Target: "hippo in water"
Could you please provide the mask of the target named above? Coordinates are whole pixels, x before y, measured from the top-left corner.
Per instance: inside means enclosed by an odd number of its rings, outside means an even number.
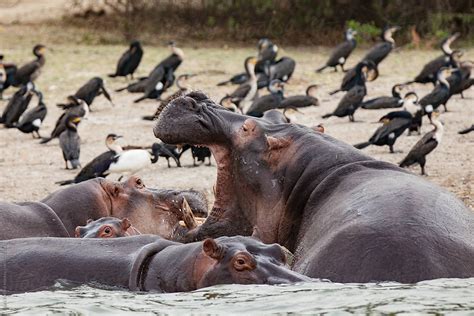
[[[88,219],[98,219],[102,217],[111,216],[122,218],[126,217],[134,223],[135,228],[143,233],[160,235],[165,238],[171,238],[180,227],[179,222],[182,218],[181,207],[185,198],[191,208],[199,215],[207,213],[207,202],[202,194],[195,191],[160,190],[147,188],[139,177],[133,176],[124,182],[116,182],[101,178],[92,179],[54,192],[40,202],[15,204],[9,203],[0,203],[0,222],[10,224],[5,226],[0,231],[0,240],[15,238],[34,237],[59,237],[74,236],[76,227],[85,224]]]
[[[290,270],[285,263],[285,251],[278,245],[267,245],[250,237],[224,237],[187,244],[174,242],[150,235],[141,235],[124,238],[111,239],[75,238],[31,238],[0,241],[0,253],[5,253],[0,258],[0,273],[4,278],[0,286],[0,293],[7,294],[46,289],[54,285],[57,280],[67,280],[74,284],[96,283],[138,291],[178,292],[189,291],[218,284],[275,284],[308,281],[308,278]]]
[[[91,219],[88,220],[86,226],[77,226],[75,230],[75,238],[109,238],[126,237],[141,234],[137,229],[133,227],[129,219],[125,218],[121,219],[113,217],[103,217],[99,219],[94,221]]]
[[[250,235],[254,226],[259,228],[261,241],[268,243],[278,243],[287,248],[295,255],[292,269],[307,276],[341,282],[398,281],[408,283],[437,278],[463,278],[474,277],[474,214],[457,198],[446,190],[392,164],[370,158],[347,144],[303,126],[294,124],[278,124],[265,119],[257,119],[231,112],[217,105],[201,92],[192,92],[169,103],[161,109],[154,130],[155,136],[169,144],[188,143],[210,147],[217,164],[217,176],[214,205],[209,216],[203,224],[189,232],[183,240],[190,241],[225,235]]]

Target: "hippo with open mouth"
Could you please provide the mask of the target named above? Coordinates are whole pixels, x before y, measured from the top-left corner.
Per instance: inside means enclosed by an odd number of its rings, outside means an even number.
[[[438,278],[463,278],[474,277],[474,214],[454,195],[439,187],[390,163],[375,160],[350,146],[329,136],[300,125],[280,123],[274,120],[252,118],[229,111],[217,105],[203,93],[193,92],[174,100],[162,107],[154,129],[155,136],[170,144],[185,143],[209,147],[214,155],[218,168],[215,190],[215,202],[209,216],[201,226],[189,231],[185,238],[185,242],[226,235],[250,235],[255,226],[259,229],[261,241],[268,243],[279,243],[295,254],[292,269],[307,276],[341,282],[397,281],[409,283]]]
[[[154,189],[146,187],[142,179],[136,176],[132,176],[126,182],[116,182],[101,178],[91,179],[54,192],[40,202],[17,203],[0,203],[0,221],[7,224],[0,231],[0,240],[30,237],[62,237],[75,236],[76,226],[85,225],[89,219],[95,220],[104,217],[111,216],[121,218],[128,218],[141,233],[148,234],[155,234],[168,239],[177,234],[180,230],[179,221],[183,219],[181,208],[185,199],[197,216],[205,216],[207,212],[207,201],[201,193],[191,190],[182,190]]]
[[[150,235],[141,235],[122,238],[29,238],[0,241],[0,268],[3,281],[0,285],[0,294],[9,294],[48,289],[59,280],[66,280],[75,284],[99,284],[139,291],[178,292],[188,291],[219,284],[279,284],[309,281],[309,278],[292,271],[286,266],[286,252],[278,245],[266,245],[252,237],[224,237],[186,244],[174,242]]]

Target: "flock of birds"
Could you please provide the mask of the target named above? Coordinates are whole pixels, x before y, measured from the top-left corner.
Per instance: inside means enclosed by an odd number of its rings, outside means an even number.
[[[354,68],[347,70],[343,67],[357,45],[354,30],[348,29],[345,33],[345,40],[335,48],[325,64],[315,71],[322,72],[331,66],[336,72],[339,66],[345,74],[340,87],[329,94],[345,93],[334,110],[321,118],[346,117],[353,123],[355,112],[360,108],[368,110],[377,109],[399,109],[383,115],[378,122],[383,123],[367,141],[354,146],[360,149],[372,145],[389,147],[391,153],[395,152],[394,143],[405,131],[421,133],[422,118],[427,117],[434,128],[417,142],[399,165],[405,167],[418,163],[421,167],[421,173],[425,174],[426,156],[437,147],[443,136],[443,125],[439,119],[439,110],[442,105],[447,112],[447,104],[452,95],[461,94],[473,85],[474,79],[470,77],[474,62],[461,59],[464,52],[451,49],[451,45],[460,35],[456,33],[446,38],[441,45],[442,55],[426,64],[418,75],[411,81],[395,84],[392,89],[392,95],[365,100],[367,93],[366,82],[375,81],[379,74],[378,66],[395,47],[393,35],[400,27],[386,27],[381,34],[382,41],[371,48]],[[81,169],[74,179],[57,183],[62,184],[77,183],[96,177],[105,177],[110,174],[132,174],[157,161],[160,156],[166,158],[170,168],[170,158],[180,167],[180,158],[185,151],[191,150],[194,165],[208,158],[210,166],[211,151],[207,148],[188,145],[177,146],[163,143],[155,143],[150,147],[130,146],[122,147],[116,142],[121,136],[109,133],[105,142],[108,150],[95,158],[82,168],[80,161],[80,139],[77,128],[79,123],[89,115],[92,104],[97,96],[102,95],[114,106],[112,99],[100,77],[95,77],[87,82],[63,103],[56,105],[64,110],[58,118],[52,132],[46,137],[40,136],[40,128],[47,114],[47,108],[43,101],[43,93],[37,90],[34,84],[46,62],[44,45],[37,45],[32,49],[36,59],[20,67],[3,61],[4,56],[0,54],[0,99],[5,100],[2,93],[10,87],[18,88],[8,102],[0,118],[0,123],[7,128],[15,128],[24,133],[30,133],[43,144],[58,137],[66,168]],[[305,107],[318,106],[320,102],[317,97],[318,85],[309,85],[305,95],[284,96],[284,87],[293,74],[297,62],[290,57],[277,58],[280,49],[266,37],[258,41],[258,56],[245,58],[244,71],[217,85],[237,85],[236,89],[221,99],[219,104],[228,110],[260,118],[268,110],[280,108],[287,119],[291,123],[291,113]],[[167,43],[172,53],[157,65],[146,77],[134,78],[134,74],[143,57],[143,49],[140,41],[133,41],[120,58],[115,71],[110,77],[130,77],[133,82],[115,92],[125,91],[142,95],[133,102],[151,99],[166,103],[172,98],[189,90],[187,82],[194,74],[183,74],[176,78],[175,73],[184,60],[184,52],[173,42]],[[401,91],[413,83],[431,83],[435,86],[430,93],[420,98],[411,90],[403,96]],[[179,90],[166,100],[161,100],[161,95],[176,83]],[[34,96],[39,100],[37,106],[27,110]],[[458,133],[464,134],[474,130],[474,125]],[[269,94],[259,95],[259,90],[268,89]],[[142,119],[154,120],[156,113]]]

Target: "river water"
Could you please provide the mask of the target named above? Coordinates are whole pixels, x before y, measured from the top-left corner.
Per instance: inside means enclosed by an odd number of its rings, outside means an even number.
[[[412,285],[408,285],[396,283],[344,284],[325,282],[316,282],[279,286],[253,285],[232,285],[216,286],[187,293],[170,293],[166,294],[150,293],[136,293],[120,290],[103,289],[96,287],[84,286],[69,288],[59,285],[50,291],[45,291],[7,296],[3,297],[1,314],[43,315],[52,314],[90,315],[94,314],[109,315],[223,315],[305,314],[328,313],[333,315],[356,314],[435,314],[474,315],[474,278],[469,279],[441,279],[422,282]]]

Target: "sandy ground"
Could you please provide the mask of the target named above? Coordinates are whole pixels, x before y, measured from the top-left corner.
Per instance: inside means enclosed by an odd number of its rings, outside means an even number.
[[[126,80],[105,78],[107,73],[113,72],[116,61],[126,46],[85,46],[44,41],[44,43],[54,49],[47,57],[47,62],[36,86],[44,93],[49,112],[41,132],[45,136],[50,133],[61,111],[55,105],[93,76],[103,76],[117,106],[113,107],[102,97],[98,97],[92,106],[92,112],[88,120],[81,122],[79,132],[82,140],[81,151],[81,161],[83,165],[106,150],[104,142],[106,135],[113,132],[125,136],[121,144],[148,145],[156,141],[152,132],[153,122],[141,121],[141,116],[152,114],[158,104],[152,100],[136,104],[132,102],[138,95],[112,92],[126,84]],[[61,152],[57,139],[46,145],[40,145],[37,140],[16,130],[0,128],[0,201],[31,201],[38,200],[58,189],[57,181],[73,178],[77,171],[65,170]],[[304,115],[297,114],[297,123],[309,125],[324,122],[328,134],[351,144],[367,140],[378,126],[373,123],[388,110],[369,111],[360,109],[356,114],[357,123],[349,123],[347,118],[333,118],[322,120],[321,115],[333,110],[343,94],[329,96],[327,92],[338,87],[343,73],[328,72],[318,75],[313,70],[324,62],[328,53],[326,49],[312,47],[300,48],[283,47],[280,56],[292,56],[297,62],[296,72],[286,88],[286,95],[303,94],[309,84],[317,83],[321,85],[320,98],[321,106],[303,109]],[[470,207],[474,209],[474,162],[474,133],[458,136],[457,131],[474,123],[473,90],[466,92],[466,100],[456,96],[449,101],[450,112],[442,114],[441,118],[445,123],[445,133],[442,144],[428,157],[427,167],[428,180],[436,183],[457,195]],[[255,47],[228,49],[202,46],[198,48],[192,43],[181,43],[186,55],[185,61],[178,70],[178,74],[189,73],[199,74],[191,82],[193,88],[205,91],[216,101],[235,87],[216,87],[216,83],[242,71],[244,58],[255,53]],[[184,188],[194,188],[211,194],[216,173],[215,162],[212,167],[202,166],[193,168],[190,153],[186,153],[182,160],[183,168],[167,168],[166,160],[160,159],[157,164],[139,173],[149,187]],[[436,51],[402,51],[389,56],[380,66],[381,75],[376,81],[368,84],[368,97],[390,94],[392,84],[413,78],[427,61],[440,54]],[[2,33],[2,52],[6,57],[6,61],[22,64],[32,59],[31,48],[38,40],[25,34],[20,41],[14,36],[15,32],[7,30]],[[408,137],[404,135],[397,142],[395,147],[404,153],[389,154],[388,147],[371,146],[363,151],[374,158],[395,163],[399,162],[420,137],[416,136]],[[158,62],[169,54],[166,48],[145,46],[145,55],[137,75],[146,75]],[[433,88],[429,85],[414,85],[413,89],[422,97]],[[349,58],[348,66],[354,65],[365,52],[360,48]],[[473,59],[474,49],[468,48],[466,52],[467,59]],[[423,134],[433,128],[426,123],[423,127]],[[6,102],[0,100],[0,111],[5,108]],[[419,174],[419,167],[413,167],[412,171]],[[29,107],[36,106],[35,98]],[[6,97],[14,92],[10,88]],[[49,34],[49,38],[54,38],[54,34]],[[119,178],[114,175],[111,179]]]

